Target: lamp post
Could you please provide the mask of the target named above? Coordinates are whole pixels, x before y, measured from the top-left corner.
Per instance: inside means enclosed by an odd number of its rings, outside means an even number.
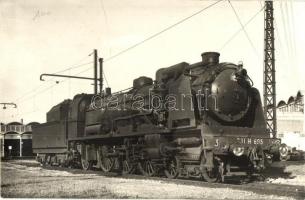
[[[11,102],[12,103],[0,103],[0,105],[3,105],[3,109],[6,109],[7,107],[7,105],[11,105],[15,107],[12,108],[17,108],[17,105],[16,104]]]
[[[9,106],[13,106],[13,108],[17,108],[17,105],[16,104],[11,102],[12,103],[1,102],[0,105],[3,105],[3,110],[5,110],[9,104]],[[3,120],[5,117],[5,115],[3,111]]]
[[[13,108],[17,108],[17,105],[15,103],[9,102],[1,102],[0,105],[3,105],[3,109],[4,111],[7,107],[8,106],[13,106]],[[5,136],[1,137],[2,143],[3,145],[1,151],[4,152],[4,137]],[[11,154],[12,146],[7,147],[9,148],[9,156],[11,156]],[[22,139],[20,137],[20,143]],[[20,149],[22,144],[22,142],[20,145]],[[20,152],[20,156],[22,155]],[[4,116],[3,118],[5,118]]]

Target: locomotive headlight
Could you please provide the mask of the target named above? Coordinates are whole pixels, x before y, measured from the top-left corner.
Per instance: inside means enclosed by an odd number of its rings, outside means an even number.
[[[289,150],[287,146],[285,145],[281,145],[279,148],[279,152],[282,157],[286,157],[288,154]]]
[[[245,149],[243,148],[245,147],[234,147],[233,150],[234,155],[239,156],[243,155]]]

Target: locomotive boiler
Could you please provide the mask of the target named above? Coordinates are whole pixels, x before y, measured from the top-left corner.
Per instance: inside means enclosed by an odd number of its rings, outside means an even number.
[[[271,138],[266,128],[259,91],[253,87],[253,83],[243,66],[225,62],[219,64],[219,53],[213,52],[202,53],[202,59],[199,63],[189,64],[185,62],[157,70],[155,80],[143,76],[134,80],[132,87],[124,91],[113,93],[108,88],[102,95],[84,94],[77,94],[73,100],[66,100],[52,108],[47,114],[47,122],[33,127],[33,150],[37,155],[37,159],[43,164],[71,166],[80,166],[86,170],[95,167],[107,172],[118,170],[124,173],[133,173],[137,171],[146,176],[152,176],[164,174],[169,178],[175,178],[179,176],[194,177],[202,177],[209,182],[224,181],[225,177],[237,171],[243,171],[248,174],[263,170],[271,159],[277,156],[286,156],[285,147],[280,145],[280,140]]]

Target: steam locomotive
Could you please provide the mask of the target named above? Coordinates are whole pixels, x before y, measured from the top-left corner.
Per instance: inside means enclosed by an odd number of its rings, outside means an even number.
[[[175,178],[179,176],[192,177],[202,177],[209,182],[216,182],[223,181],[226,176],[242,171],[248,174],[263,170],[269,161],[276,157],[285,157],[288,149],[282,145],[279,139],[270,138],[265,123],[259,91],[253,87],[253,83],[243,66],[230,63],[219,63],[219,52],[207,52],[202,54],[202,59],[199,63],[190,64],[183,62],[167,68],[162,68],[157,71],[155,80],[143,76],[133,80],[133,87],[126,90],[111,94],[110,88],[106,88],[105,92],[100,95],[88,94],[78,94],[71,100],[65,100],[51,109],[47,114],[47,122],[33,127],[33,150],[37,155],[37,159],[43,164],[81,167],[85,170],[95,167],[107,172],[118,170],[124,174],[133,173],[137,171],[148,177],[162,174],[169,178]]]

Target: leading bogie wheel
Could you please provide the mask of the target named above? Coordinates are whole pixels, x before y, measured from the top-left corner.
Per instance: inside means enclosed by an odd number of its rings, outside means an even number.
[[[220,180],[220,178],[218,170],[216,167],[210,168],[203,167],[202,170],[202,175],[205,180],[210,183],[212,183],[219,182]]]
[[[221,173],[223,173],[223,170],[220,170],[220,169],[217,162],[216,162],[214,158],[213,159],[213,167],[207,167],[205,166],[207,158],[206,159],[206,155],[208,154],[204,153],[201,158],[201,165],[200,167],[202,175],[205,180],[210,183],[220,182],[222,180],[222,176]],[[209,156],[213,156],[212,152],[211,155],[209,152]]]

